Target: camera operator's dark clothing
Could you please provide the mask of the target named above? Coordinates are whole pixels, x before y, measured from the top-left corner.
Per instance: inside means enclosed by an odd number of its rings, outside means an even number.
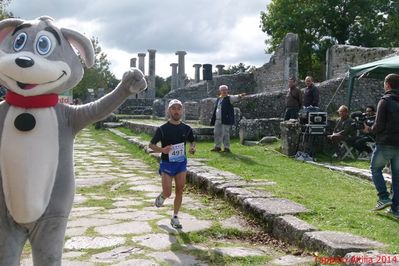
[[[368,135],[362,135],[355,138],[353,142],[353,147],[360,152],[365,152],[369,153],[372,152],[372,149],[366,144],[370,142],[375,142],[375,140],[372,136],[367,134]]]
[[[305,107],[312,106],[319,106],[319,91],[317,87],[312,84],[304,90],[303,104]]]
[[[352,119],[348,117],[348,118],[344,120],[345,119],[340,118],[335,127],[333,132],[336,133],[340,134],[339,135],[338,137],[333,138],[333,141],[345,141],[352,138],[355,134],[355,130],[353,126],[352,127],[353,121]]]
[[[363,113],[359,111],[351,114],[351,117],[354,121],[353,126],[357,132],[352,145],[357,151],[370,153],[372,150],[368,144],[370,142],[375,142],[375,135],[372,133],[363,133],[364,125],[366,125],[370,127],[374,124],[375,119],[375,115],[367,115],[367,113]]]
[[[372,131],[376,136],[376,142],[378,145],[382,145],[399,146],[399,90],[391,90],[386,92],[379,102],[377,108],[377,114],[375,122],[372,127]]]

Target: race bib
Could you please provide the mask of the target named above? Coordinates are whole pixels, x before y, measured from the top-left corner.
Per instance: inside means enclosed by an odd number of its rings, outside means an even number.
[[[169,161],[172,162],[181,162],[185,160],[186,158],[185,154],[184,143],[177,143],[179,144],[172,145],[172,149],[170,151],[168,155],[169,157]]]

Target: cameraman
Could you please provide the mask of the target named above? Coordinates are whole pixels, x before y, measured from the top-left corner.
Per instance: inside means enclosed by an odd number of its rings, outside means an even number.
[[[362,152],[370,153],[372,152],[371,148],[366,144],[369,142],[375,142],[375,135],[371,132],[366,132],[365,128],[368,127],[372,127],[375,121],[376,116],[375,107],[370,105],[366,107],[366,112],[361,114],[361,116],[358,122],[359,122],[358,128],[361,129],[360,134],[355,140],[353,145],[357,151],[358,149],[359,153],[363,153]]]
[[[370,167],[374,184],[376,188],[379,200],[378,200],[374,210],[381,210],[387,207],[391,206],[390,212],[394,218],[399,219],[399,134],[399,74],[390,74],[385,77],[384,84],[384,94],[378,103],[375,123],[371,128],[365,125],[365,132],[372,132],[376,134],[376,147],[373,153]],[[383,169],[388,162],[391,162],[392,182],[392,200],[390,197],[382,172]]]

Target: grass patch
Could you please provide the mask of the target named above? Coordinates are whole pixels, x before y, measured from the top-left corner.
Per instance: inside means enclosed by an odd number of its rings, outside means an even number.
[[[95,130],[94,127],[89,127],[90,132],[94,139],[102,143],[104,138],[105,137],[114,141],[121,146],[115,147],[110,145],[109,149],[115,150],[119,152],[124,152],[128,153],[132,155],[136,158],[140,158],[141,159],[148,164],[151,168],[156,169],[158,168],[158,161],[154,158],[150,156],[146,156],[145,157],[146,153],[135,145],[131,145],[125,140],[117,136],[106,130]],[[143,134],[139,135],[145,138],[143,139],[148,139],[148,142],[151,138],[151,136]],[[130,135],[134,135],[130,131]]]
[[[399,253],[399,233],[398,229],[399,222],[381,213],[376,213],[372,211],[377,199],[375,188],[371,182],[352,176],[336,172],[313,165],[294,160],[276,151],[278,144],[251,147],[240,145],[237,139],[233,139],[231,144],[232,154],[209,152],[213,145],[211,141],[199,142],[194,158],[205,158],[208,165],[237,174],[248,180],[259,179],[274,181],[278,185],[263,187],[277,197],[286,198],[303,205],[309,209],[310,213],[301,215],[301,218],[323,230],[332,230],[352,233],[382,242],[388,245],[387,252]],[[360,162],[363,168],[367,168],[367,162]],[[126,141],[120,143],[130,147],[135,145],[128,145]],[[150,156],[146,157],[155,162]],[[105,132],[100,132],[103,137]],[[158,163],[154,162],[154,168]],[[143,157],[141,152],[142,159],[147,160]],[[135,135],[133,132],[128,134]]]
[[[210,243],[209,239],[236,239],[249,238],[255,232],[246,231],[242,231],[237,229],[231,228],[225,228],[221,227],[219,223],[214,223],[211,228],[202,231],[186,233],[180,233],[176,235],[177,239],[178,239],[179,243],[183,244],[206,243]]]
[[[329,163],[334,165],[345,166],[349,166],[358,168],[363,169],[369,169],[370,167],[370,161],[362,160],[348,159],[342,160],[336,159],[331,158],[331,156],[324,154],[316,154],[317,163],[318,162],[325,163]]]
[[[218,221],[228,218],[237,213],[237,210],[235,209],[229,204],[214,197],[214,196],[202,193],[195,187],[191,186],[187,186],[184,193],[195,194],[197,199],[203,204],[203,207],[196,209],[190,209],[190,207],[185,207],[184,202],[184,197],[183,200],[182,211],[188,213],[201,219],[209,220]]]
[[[206,248],[211,248],[217,250],[218,247],[228,247],[225,245],[229,242],[231,243],[227,246],[235,247],[234,243],[231,241],[242,239],[246,239],[250,238],[257,233],[248,231],[242,231],[235,229],[230,229],[222,228],[219,224],[215,224],[210,228],[199,232],[181,233],[176,236],[178,242],[172,245],[172,250],[177,251],[181,251],[185,245],[205,244]],[[248,256],[240,258],[236,257],[223,256],[217,252],[212,252],[209,256],[208,251],[196,250],[189,250],[190,253],[205,261],[208,261],[212,265],[262,265],[271,260],[271,256]],[[215,242],[211,240],[220,240],[223,242]],[[238,246],[242,247],[242,243]]]

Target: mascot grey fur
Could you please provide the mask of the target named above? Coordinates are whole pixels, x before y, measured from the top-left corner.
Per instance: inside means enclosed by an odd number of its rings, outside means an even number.
[[[19,266],[21,253],[27,239],[31,244],[34,265],[42,266],[49,265],[61,265],[61,260],[68,217],[73,203],[75,188],[73,165],[73,139],[79,131],[89,124],[103,119],[122,103],[130,95],[145,89],[147,85],[143,75],[137,68],[126,72],[115,90],[94,102],[77,106],[58,103],[58,94],[74,87],[82,78],[84,72],[82,62],[88,67],[93,66],[95,57],[91,41],[79,33],[70,29],[58,28],[50,17],[43,16],[31,21],[26,21],[19,19],[5,19],[0,22],[0,84],[8,89],[6,99],[0,105],[0,266]]]

